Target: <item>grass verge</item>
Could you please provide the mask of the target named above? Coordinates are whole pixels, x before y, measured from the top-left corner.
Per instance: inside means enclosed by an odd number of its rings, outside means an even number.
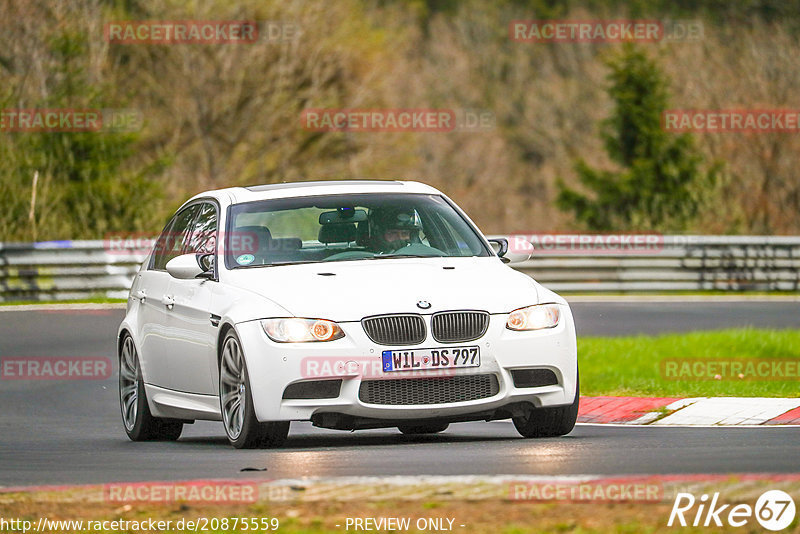
[[[746,328],[715,331],[649,336],[617,337],[613,338],[579,337],[578,348],[581,376],[581,394],[586,395],[690,397],[699,396],[800,397],[800,376],[800,330],[771,330]],[[745,372],[733,374],[725,372],[723,365],[734,361],[743,363]],[[750,367],[757,374],[747,373],[747,363],[756,364],[768,361],[769,367]],[[782,362],[778,368],[773,366],[774,361]],[[695,367],[695,360],[701,360],[700,365]]]
[[[591,487],[620,490],[645,484],[656,489],[658,498],[651,500],[569,500],[554,491],[552,497],[532,497],[526,490],[520,494],[514,488],[519,485],[530,488],[529,482],[516,482],[506,478],[485,481],[439,480],[438,484],[412,482],[392,483],[380,478],[351,482],[331,479],[325,482],[306,481],[301,488],[283,486],[290,492],[284,500],[261,499],[249,504],[194,503],[179,501],[154,503],[142,502],[109,502],[100,491],[77,489],[0,493],[0,519],[29,521],[34,528],[40,520],[46,520],[51,532],[83,532],[100,531],[87,522],[122,520],[127,522],[170,521],[158,530],[126,524],[119,529],[107,524],[102,532],[191,532],[188,521],[206,525],[200,532],[245,532],[256,529],[231,528],[234,520],[255,519],[259,525],[276,518],[277,529],[258,528],[258,532],[325,533],[365,531],[353,525],[354,520],[393,518],[408,520],[409,527],[402,529],[373,528],[368,530],[415,532],[447,531],[468,533],[515,534],[534,532],[606,533],[676,532],[676,526],[666,526],[678,491],[697,495],[718,492],[723,503],[747,503],[751,508],[764,491],[779,488],[795,495],[800,485],[797,475],[690,475],[685,478],[634,477],[593,481]],[[546,487],[567,489],[574,481],[548,479],[533,484],[544,492]],[[716,532],[739,532],[743,530],[726,525],[711,528]],[[682,532],[708,532],[708,527],[678,528]],[[54,528],[50,521],[83,521]],[[746,532],[758,531],[758,523],[750,518]],[[785,532],[798,532],[796,519]],[[228,518],[227,525],[212,518]],[[694,518],[695,508],[686,516]]]

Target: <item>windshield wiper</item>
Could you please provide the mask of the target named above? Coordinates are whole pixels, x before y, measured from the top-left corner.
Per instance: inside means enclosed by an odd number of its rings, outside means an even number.
[[[276,262],[260,265],[270,267],[276,266],[297,265],[304,264],[319,263],[319,261],[287,261],[283,262]]]
[[[441,258],[447,256],[427,255],[401,254],[391,254],[389,255],[377,255],[370,258],[363,258],[368,260],[385,259],[410,258]]]

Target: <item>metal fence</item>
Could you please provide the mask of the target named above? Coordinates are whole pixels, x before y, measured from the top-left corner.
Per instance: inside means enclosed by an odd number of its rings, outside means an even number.
[[[513,266],[555,291],[570,292],[657,292],[718,290],[735,292],[758,291],[800,291],[800,236],[656,236],[653,240],[636,245],[606,236],[561,234],[557,235],[520,236],[535,243],[532,259]],[[35,300],[65,300],[94,297],[125,298],[134,274],[145,257],[146,252],[122,241],[60,241],[29,244],[0,244],[0,301]],[[520,237],[510,236],[512,253],[520,242]]]
[[[134,275],[147,254],[141,250],[132,250],[123,246],[111,247],[108,241],[60,241],[28,244],[0,244],[0,301],[33,300],[66,300],[97,297],[126,298]]]
[[[530,260],[514,266],[555,291],[576,292],[660,292],[683,291],[798,291],[800,287],[800,236],[656,236],[654,241],[626,246],[617,239],[609,241],[607,236],[552,236],[535,250]],[[558,245],[559,238],[564,238],[566,244]]]

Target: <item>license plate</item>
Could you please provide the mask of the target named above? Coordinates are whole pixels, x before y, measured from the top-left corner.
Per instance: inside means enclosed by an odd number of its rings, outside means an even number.
[[[467,346],[465,347],[456,347],[425,349],[403,350],[386,350],[382,352],[383,372],[389,372],[470,367],[480,367],[480,351],[478,346]]]

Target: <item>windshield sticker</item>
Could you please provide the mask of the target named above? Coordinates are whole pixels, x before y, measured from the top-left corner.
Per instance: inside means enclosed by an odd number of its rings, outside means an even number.
[[[255,257],[251,254],[245,254],[241,255],[236,258],[236,262],[240,265],[248,265],[252,263],[255,259]]]

